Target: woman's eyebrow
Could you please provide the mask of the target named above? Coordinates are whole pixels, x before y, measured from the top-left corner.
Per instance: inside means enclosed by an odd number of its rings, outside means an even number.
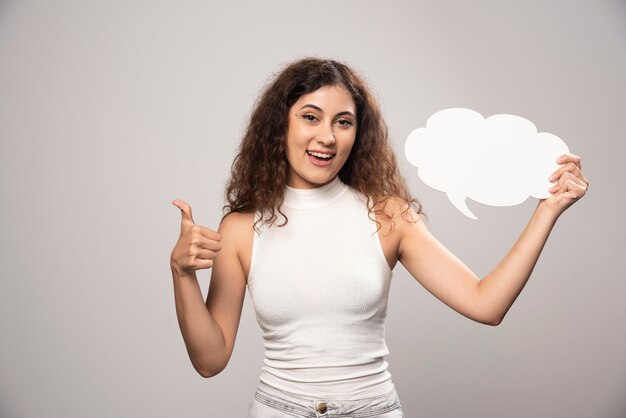
[[[319,107],[315,105],[311,104],[305,104],[305,105],[301,107],[301,110],[308,107],[308,108],[312,108],[318,111],[323,113],[323,110]]]
[[[324,111],[319,107],[315,105],[311,104],[305,104],[305,105],[301,107],[301,110],[305,108],[311,108],[316,110],[322,113],[324,113]],[[353,112],[349,111],[342,111],[344,112],[340,112],[336,115],[334,116],[339,116],[348,115],[354,117],[354,116]]]

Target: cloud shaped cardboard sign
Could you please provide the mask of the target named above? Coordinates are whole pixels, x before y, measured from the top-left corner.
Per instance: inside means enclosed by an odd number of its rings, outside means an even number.
[[[512,206],[522,203],[530,196],[540,199],[550,197],[548,190],[553,184],[547,179],[559,166],[555,159],[569,151],[567,146],[558,136],[544,132],[538,133],[535,125],[523,117],[506,114],[493,115],[486,119],[474,110],[462,108],[452,108],[436,112],[427,121],[425,128],[419,128],[411,132],[405,143],[405,154],[409,162],[418,169],[418,175],[424,183],[435,189],[446,193],[451,203],[462,213],[473,220],[478,218],[466,207],[466,198],[491,206]]]

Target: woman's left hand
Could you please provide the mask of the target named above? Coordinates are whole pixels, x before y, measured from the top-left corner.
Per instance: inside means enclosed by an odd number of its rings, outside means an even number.
[[[568,208],[574,203],[584,196],[589,186],[589,182],[582,172],[581,163],[581,158],[573,154],[569,153],[561,156],[557,159],[557,163],[561,165],[552,175],[549,180],[558,183],[548,190],[553,195],[546,199],[541,199],[538,207],[542,206],[550,210],[558,217]]]

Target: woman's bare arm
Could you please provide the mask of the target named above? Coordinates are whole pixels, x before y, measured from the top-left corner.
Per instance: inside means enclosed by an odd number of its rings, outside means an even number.
[[[411,214],[416,222],[405,221],[400,215],[398,203],[392,208],[400,236],[399,260],[412,275],[417,280],[430,292],[448,306],[467,317],[484,324],[498,325],[502,320],[526,284],[553,227],[561,213],[584,195],[589,183],[580,170],[580,157],[568,154],[558,159],[562,165],[555,173],[554,179],[559,183],[549,191],[555,195],[540,201],[530,221],[512,248],[494,270],[481,280],[464,264],[432,236],[416,213],[411,208]]]
[[[183,213],[183,219],[181,225],[181,235],[171,255],[171,265],[174,287],[176,310],[179,324],[189,357],[195,369],[204,377],[214,376],[225,368],[232,353],[245,295],[245,277],[239,260],[237,236],[240,228],[240,214],[230,214],[221,223],[217,233],[207,228],[194,224],[189,206],[180,200],[177,205]],[[206,303],[202,300],[202,295],[196,276],[196,270],[212,268],[211,281]]]

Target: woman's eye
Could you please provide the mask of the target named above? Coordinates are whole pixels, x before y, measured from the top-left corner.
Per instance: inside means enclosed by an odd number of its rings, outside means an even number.
[[[317,117],[315,115],[309,114],[305,114],[301,116],[303,117],[302,118],[308,121],[312,122],[317,120]]]
[[[353,125],[352,121],[347,119],[341,119],[337,122],[343,127],[349,127]]]

